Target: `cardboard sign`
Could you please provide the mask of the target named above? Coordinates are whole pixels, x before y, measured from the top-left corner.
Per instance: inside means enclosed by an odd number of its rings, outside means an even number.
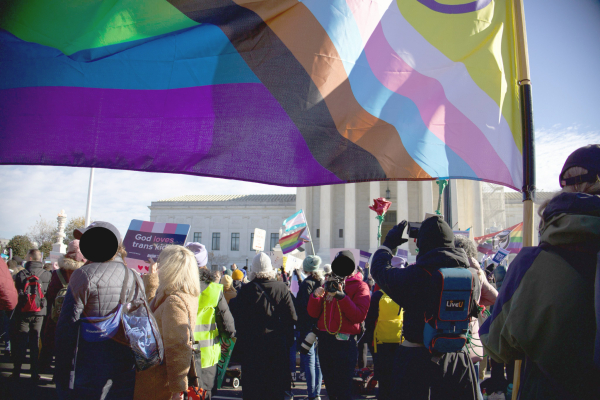
[[[252,249],[259,251],[264,251],[264,248],[266,236],[266,231],[262,229],[256,228],[255,228],[254,232],[254,236]]]
[[[163,223],[157,223],[148,221],[132,220],[124,239],[123,244],[128,254],[125,260],[127,266],[141,273],[147,273],[149,269],[148,257],[156,261],[162,249],[169,245],[184,245],[191,226],[187,224]]]
[[[285,270],[288,274],[292,272],[297,269],[302,268],[303,262],[303,260],[293,256],[289,255],[288,255],[284,258],[286,258],[285,265]]]
[[[493,262],[497,264],[500,264],[510,253],[509,251],[504,249],[500,248],[497,252],[492,259]]]

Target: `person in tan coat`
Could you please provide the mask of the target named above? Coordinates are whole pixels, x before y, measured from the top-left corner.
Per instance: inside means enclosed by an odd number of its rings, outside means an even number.
[[[223,275],[220,282],[223,286],[223,293],[226,300],[228,304],[233,297],[234,299],[237,295],[237,291],[232,287],[233,280],[230,276],[226,275]]]
[[[168,246],[159,254],[158,262],[151,267],[150,273],[143,277],[147,297],[150,301],[150,307],[154,314],[164,343],[165,353],[165,360],[162,364],[136,374],[135,392],[134,399],[139,400],[156,400],[183,399],[182,391],[187,391],[188,385],[187,375],[190,368],[192,357],[190,330],[190,320],[193,331],[197,313],[200,291],[198,270],[196,260],[193,253],[182,246]]]

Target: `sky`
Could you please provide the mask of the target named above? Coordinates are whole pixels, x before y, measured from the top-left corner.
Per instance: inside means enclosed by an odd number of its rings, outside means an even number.
[[[554,191],[559,189],[558,175],[567,156],[576,149],[589,143],[600,143],[600,75],[596,72],[600,61],[600,0],[525,0],[525,9],[533,93],[534,120],[536,140],[536,169],[538,190]],[[112,221],[124,235],[131,219],[149,220],[150,202],[180,195],[203,194],[253,194],[294,193],[296,189],[229,180],[169,174],[96,169],[92,202],[92,220]],[[90,169],[86,168],[35,166],[0,166],[0,183],[3,195],[0,200],[0,237],[9,239],[18,234],[25,234],[40,216],[53,221],[62,208],[69,217],[85,216]]]

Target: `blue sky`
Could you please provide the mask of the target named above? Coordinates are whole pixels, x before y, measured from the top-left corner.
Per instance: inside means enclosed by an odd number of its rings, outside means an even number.
[[[558,174],[567,156],[577,148],[590,143],[600,143],[600,75],[598,71],[600,64],[600,0],[525,0],[525,9],[533,90],[534,115],[536,132],[537,186],[543,190],[558,190]],[[186,194],[237,194],[294,193],[296,189],[227,180],[177,175],[96,169],[93,197],[92,219],[113,221],[124,234],[131,219],[148,219],[150,201]],[[29,166],[0,166],[0,181],[3,189],[0,204],[0,238],[10,238],[17,234],[25,234],[40,216],[54,220],[61,209],[65,209],[68,217],[85,215],[89,169],[61,167]]]

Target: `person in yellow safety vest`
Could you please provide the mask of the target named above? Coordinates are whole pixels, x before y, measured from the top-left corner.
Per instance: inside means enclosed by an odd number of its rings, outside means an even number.
[[[373,356],[375,373],[374,379],[378,381],[379,386],[378,399],[383,400],[393,399],[394,397],[392,392],[394,379],[393,374],[394,357],[397,349],[402,341],[403,310],[386,294],[375,285],[368,313],[365,322],[366,329],[365,334],[367,343],[369,343],[370,351]]]
[[[194,340],[198,342],[201,352],[201,362],[202,368],[200,376],[201,380],[201,386],[206,392],[205,400],[212,399],[212,389],[215,383],[217,371],[217,364],[221,356],[222,348],[220,339],[235,336],[235,324],[223,292],[223,285],[215,283],[216,277],[214,273],[206,268],[207,259],[206,250],[200,243],[189,243],[185,246],[193,252],[199,265],[200,292],[198,311],[194,329]]]

